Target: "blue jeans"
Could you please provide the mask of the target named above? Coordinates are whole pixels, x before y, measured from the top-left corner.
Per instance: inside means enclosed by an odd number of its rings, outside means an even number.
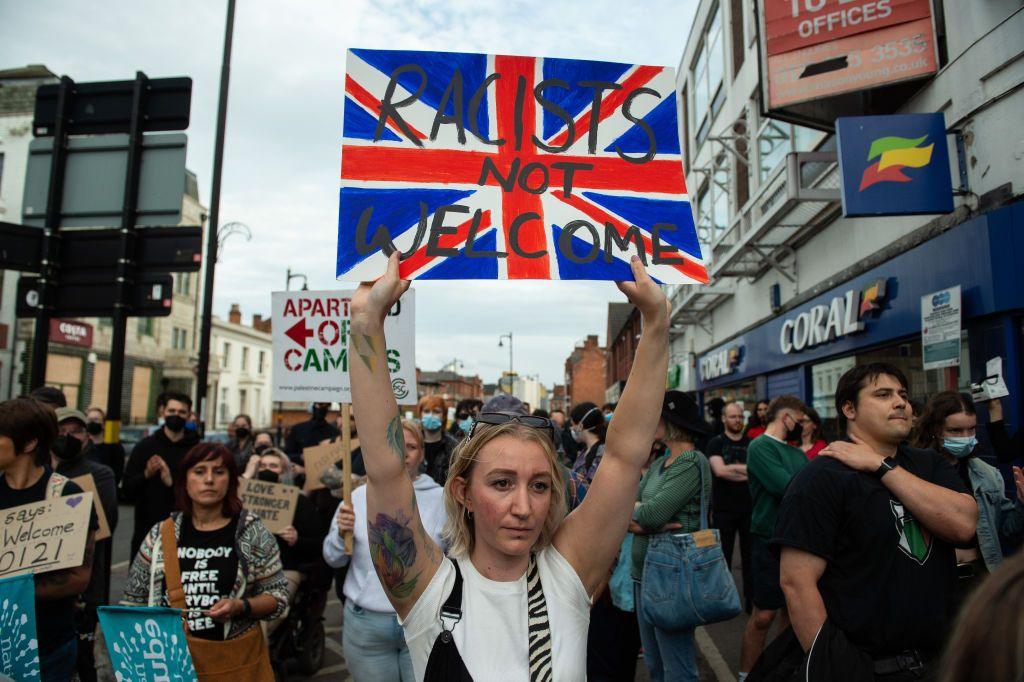
[[[355,605],[351,600],[347,600],[345,605],[342,642],[347,667],[356,682],[413,682],[414,674],[410,654],[395,614],[369,611]]]
[[[693,630],[669,632],[657,628],[645,619],[641,610],[640,584],[638,581],[635,585],[635,600],[645,665],[647,666],[651,682],[699,682],[700,678],[697,665]]]
[[[40,656],[40,670],[42,682],[68,682],[75,671],[77,659],[77,638],[72,638],[47,654]]]

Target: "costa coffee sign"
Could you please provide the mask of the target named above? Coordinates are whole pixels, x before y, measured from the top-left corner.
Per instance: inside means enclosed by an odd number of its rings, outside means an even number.
[[[92,325],[82,322],[57,319],[50,319],[50,341],[57,343],[86,347],[91,347],[93,342],[93,329]]]

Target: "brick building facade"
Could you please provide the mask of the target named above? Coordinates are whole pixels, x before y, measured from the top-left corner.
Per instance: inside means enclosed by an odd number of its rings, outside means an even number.
[[[565,362],[565,385],[567,408],[585,402],[592,402],[599,405],[604,402],[606,373],[606,351],[598,344],[598,335],[588,335],[584,341],[578,343]]]

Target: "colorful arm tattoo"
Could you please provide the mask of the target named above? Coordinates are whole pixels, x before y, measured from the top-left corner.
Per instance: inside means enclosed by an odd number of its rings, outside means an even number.
[[[387,443],[400,462],[404,465],[405,459],[405,447],[403,429],[400,416],[396,414],[387,427],[386,435]]]
[[[355,344],[357,353],[364,364],[372,374],[375,370],[376,358],[376,353],[373,338],[367,334],[355,333],[351,336]]]
[[[369,524],[368,528],[371,557],[377,572],[385,588],[395,599],[406,599],[414,590],[420,576],[419,572],[411,576],[409,574],[416,561],[417,551],[413,530],[409,528],[410,520],[402,510],[397,510],[395,518],[379,512],[375,521]]]

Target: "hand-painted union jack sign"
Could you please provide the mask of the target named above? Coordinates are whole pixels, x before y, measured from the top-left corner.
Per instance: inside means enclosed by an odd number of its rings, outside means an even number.
[[[665,67],[548,58],[359,49],[348,51],[342,155],[337,276],[350,281],[373,280],[384,271],[386,258],[395,248],[402,252],[401,276],[410,279],[631,279],[628,260],[638,254],[654,279],[666,283],[706,283],[708,278],[695,231],[680,152],[673,70]]]

